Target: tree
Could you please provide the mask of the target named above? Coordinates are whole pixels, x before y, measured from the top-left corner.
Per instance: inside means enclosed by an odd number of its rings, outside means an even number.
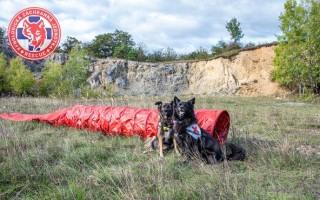
[[[132,50],[131,48],[124,43],[120,44],[119,46],[115,47],[115,49],[113,53],[113,57],[125,59],[128,59],[128,55],[130,51],[131,50]]]
[[[145,61],[147,60],[147,56],[148,52],[147,47],[144,43],[140,43],[135,47],[137,48],[135,48],[129,52],[129,56],[131,56],[136,55],[136,59],[133,60],[140,61]]]
[[[4,51],[5,41],[5,29],[0,27],[0,53]]]
[[[10,59],[15,56],[17,55],[10,46],[8,38],[6,33],[6,29],[0,27],[0,54],[1,52],[5,54],[8,59]]]
[[[138,49],[130,49],[128,53],[127,58],[129,60],[135,61],[139,61],[138,58],[139,60],[138,56],[139,58],[139,53]]]
[[[153,62],[162,62],[163,60],[163,49],[157,49],[159,50],[154,50],[154,51],[149,53],[147,57],[148,57],[147,60]]]
[[[54,53],[60,53],[65,52],[63,51],[61,46],[59,46],[55,49]]]
[[[146,61],[147,59],[147,52],[146,47],[143,43],[139,43],[136,47],[132,48],[130,48],[126,47],[126,56],[124,58],[128,60],[137,61]],[[120,57],[116,54],[114,54],[114,57]],[[115,51],[116,53],[117,52],[119,47],[117,47]]]
[[[253,42],[248,42],[250,43],[245,44],[244,48],[252,48],[256,46],[257,45]]]
[[[26,66],[18,56],[10,61],[10,67],[5,73],[5,74],[7,78],[10,89],[14,92],[19,95],[28,94],[33,94],[36,81],[34,77],[34,75]]]
[[[63,44],[62,42],[61,48],[62,46],[62,52],[67,53],[69,53],[70,52],[72,48],[76,47],[77,45],[81,45],[81,41],[80,41],[74,37],[68,36],[67,36],[66,40]]]
[[[5,91],[6,89],[6,83],[7,85],[5,73],[7,65],[7,63],[6,56],[2,53],[0,53],[0,93]]]
[[[309,0],[310,5],[309,10],[307,6],[307,9],[309,12],[309,19],[307,24],[308,36],[306,39],[306,47],[308,50],[304,56],[307,61],[308,65],[308,74],[307,74],[309,81],[310,89],[315,93],[320,94],[320,43],[319,39],[320,33],[320,1],[316,0]]]
[[[231,39],[233,42],[234,43],[240,43],[240,39],[244,37],[244,33],[243,35],[240,25],[240,21],[239,23],[236,18],[232,18],[226,25],[226,28],[229,33],[230,33]]]
[[[202,47],[201,47],[195,51],[190,52],[192,53],[184,54],[180,55],[180,60],[202,60],[207,59],[211,56],[210,55],[207,50],[208,49],[206,49]]]
[[[221,40],[219,41],[218,41],[217,45],[212,46],[211,51],[213,56],[216,56],[221,54],[227,51],[227,43],[225,41]]]
[[[217,44],[212,46],[211,48],[211,52],[213,56],[221,55],[222,54],[229,51],[240,49],[242,46],[240,42],[240,39],[244,37],[244,33],[243,35],[240,25],[240,21],[239,23],[236,18],[232,18],[226,25],[226,28],[229,33],[231,37],[231,42],[228,42],[228,43],[222,40],[218,41],[218,43]]]
[[[87,73],[90,62],[85,58],[86,54],[85,50],[80,48],[78,45],[72,49],[69,55],[69,59],[66,62],[63,68],[63,75],[61,83],[59,87],[59,91],[61,96],[72,96],[78,97],[78,95],[77,91],[84,87],[86,84],[87,77]]]
[[[179,60],[195,60],[196,59],[196,55],[197,55],[196,51],[193,51],[193,52],[182,54],[179,56]]]
[[[166,47],[168,48],[164,51],[163,55],[164,57],[164,61],[174,61],[178,59],[178,55],[173,48],[169,47]]]
[[[319,11],[320,7],[320,2],[315,0],[309,0],[301,1],[299,5],[296,0],[287,0],[285,4],[285,12],[281,14],[279,18],[281,22],[280,28],[283,33],[283,35],[278,36],[279,43],[275,50],[276,55],[273,64],[276,66],[271,75],[273,80],[293,90],[299,91],[300,94],[309,91],[313,93],[320,93],[320,43],[319,39],[320,31],[320,15]]]
[[[117,47],[118,47],[117,54],[118,56],[121,48],[123,50],[124,48],[129,49],[133,48],[135,44],[129,33],[117,30],[113,33],[108,33],[97,35],[90,45],[88,45],[88,49],[90,53],[97,57],[104,58],[108,57],[113,56]],[[125,52],[128,53],[129,51]]]
[[[207,50],[208,49],[206,49],[202,47],[200,47],[196,52],[196,59],[202,60],[203,59],[208,59],[210,56]]]
[[[113,45],[112,50],[114,51],[115,48],[123,44],[126,46],[131,48],[132,47],[136,44],[135,43],[132,38],[132,36],[128,33],[123,31],[117,30],[112,34],[113,42],[112,40]]]
[[[112,55],[113,51],[112,50],[112,35],[111,33],[105,34],[107,33],[103,34],[102,34],[95,36],[95,38],[92,43],[88,45],[89,52],[93,54],[95,56],[101,58],[106,58]]]
[[[41,78],[40,85],[40,94],[43,95],[47,96],[48,95],[57,95],[59,90],[59,88],[63,87],[62,83],[63,81],[63,70],[62,66],[58,63],[54,63],[50,61],[47,61],[46,65],[41,72],[42,80]]]

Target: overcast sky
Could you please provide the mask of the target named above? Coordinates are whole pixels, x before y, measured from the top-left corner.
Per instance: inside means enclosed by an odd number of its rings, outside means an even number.
[[[285,0],[176,0],[27,0],[0,0],[0,27],[7,28],[12,17],[20,10],[29,7],[40,7],[48,10],[55,15],[59,22],[62,30],[62,37],[61,42],[64,42],[67,36],[72,36],[83,42],[88,42],[93,40],[96,35],[113,32],[117,29],[127,32],[132,35],[133,40],[137,43],[143,42],[151,50],[169,47],[173,48],[179,53],[187,53],[203,47],[208,49],[220,40],[228,41],[230,36],[225,27],[226,23],[234,17],[241,23],[240,27],[245,36],[240,40],[244,43],[253,42],[257,44],[262,43],[276,41],[276,36],[281,33],[279,27],[279,15],[284,9]]]

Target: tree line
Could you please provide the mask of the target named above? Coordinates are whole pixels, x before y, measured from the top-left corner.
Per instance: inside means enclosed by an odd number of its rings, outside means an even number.
[[[287,0],[284,6],[285,10],[279,17],[281,23],[280,27],[282,34],[278,36],[279,43],[275,50],[276,55],[274,61],[275,70],[271,73],[271,78],[275,81],[302,95],[316,94],[320,94],[320,0],[302,0],[298,1],[294,0]]]
[[[67,36],[66,40],[56,49],[56,52],[70,53],[71,49],[78,46],[86,51],[88,55],[99,58],[105,58],[110,57],[130,60],[135,61],[161,62],[165,61],[188,60],[207,59],[224,53],[229,51],[238,49],[249,46],[254,46],[255,44],[251,43],[247,44],[243,44],[239,41],[244,35],[241,30],[240,23],[236,18],[232,18],[225,26],[230,35],[230,41],[220,40],[216,45],[212,45],[210,50],[200,47],[196,50],[189,53],[182,54],[178,54],[173,48],[169,47],[152,50],[149,50],[146,44],[142,43],[136,43],[130,34],[120,30],[116,30],[112,33],[106,33],[97,35],[91,42],[83,42],[72,36]],[[11,57],[16,56],[10,47],[10,46],[6,37],[5,28],[0,28],[0,51]]]
[[[90,63],[88,59],[87,60],[85,51],[78,46],[74,46],[69,53],[69,58],[63,66],[58,63],[54,63],[48,60],[45,66],[40,73],[36,74],[32,72],[24,62],[24,60],[18,56],[11,59],[8,65],[6,55],[2,52],[0,55],[0,94],[11,94],[21,96],[25,95],[38,96],[67,97],[94,96],[96,92],[87,86],[86,82],[88,74],[88,68]]]
[[[0,93],[10,91],[16,94],[50,95],[57,96],[76,96],[83,95],[83,93],[95,95],[94,92],[83,86],[86,84],[88,60],[86,60],[84,55],[89,55],[100,58],[112,57],[138,61],[160,62],[164,61],[187,60],[205,59],[219,55],[248,46],[256,46],[252,43],[244,44],[240,42],[244,35],[241,30],[240,23],[236,18],[232,18],[225,26],[230,35],[230,41],[225,41],[221,40],[209,50],[201,47],[197,50],[189,53],[178,55],[172,47],[150,51],[145,44],[141,43],[136,44],[129,33],[118,30],[112,33],[107,33],[98,35],[90,42],[84,43],[73,37],[69,36],[62,44],[57,51],[70,54],[69,58],[64,66],[48,62],[40,74],[38,79],[33,79],[30,70],[25,65],[26,61],[22,60],[16,56],[9,46],[6,38],[5,29],[0,28]],[[284,11],[279,17],[282,34],[278,36],[278,44],[275,50],[275,57],[273,61],[275,68],[272,72],[270,78],[293,91],[297,92],[301,95],[320,94],[320,42],[319,38],[320,34],[320,0],[286,0],[284,7]]]
[[[204,59],[231,49],[236,49],[241,47],[240,39],[243,37],[239,22],[234,18],[226,24],[226,28],[230,33],[232,41],[228,43],[224,42],[223,46],[212,47],[216,51],[211,54],[205,49],[201,47],[196,51],[187,54],[179,55],[170,47],[163,49],[148,51],[146,45],[142,43],[136,44],[129,33],[118,30],[112,33],[107,33],[98,35],[90,42],[85,43],[80,41],[75,37],[67,36],[66,41],[61,44],[56,52],[68,53],[68,58],[65,64],[54,63],[49,60],[45,61],[45,66],[40,73],[33,73],[29,64],[34,64],[42,61],[27,61],[17,56],[10,47],[4,28],[0,28],[0,94],[26,95],[41,96],[64,97],[81,97],[79,96],[93,97],[102,95],[107,96],[113,95],[111,86],[108,91],[99,91],[91,89],[86,82],[88,75],[88,70],[90,63],[87,55],[93,56],[99,58],[113,57],[136,61],[147,61],[151,62],[172,61],[181,59],[185,60]]]
[[[76,38],[68,35],[66,39],[57,51],[59,52],[68,53],[74,46],[79,45],[87,51],[89,55],[99,58],[105,58],[110,57],[138,61],[161,62],[165,61],[188,60],[205,59],[222,54],[222,53],[242,48],[249,45],[253,46],[255,44],[252,43],[245,45],[240,42],[240,40],[244,35],[241,30],[240,23],[236,18],[232,18],[229,22],[226,23],[226,28],[230,35],[230,41],[220,41],[209,50],[202,47],[192,52],[183,54],[178,54],[174,49],[170,47],[153,50],[148,50],[148,46],[143,43],[136,43],[130,34],[120,30],[116,30],[112,33],[106,33],[97,35],[91,42],[81,42]]]

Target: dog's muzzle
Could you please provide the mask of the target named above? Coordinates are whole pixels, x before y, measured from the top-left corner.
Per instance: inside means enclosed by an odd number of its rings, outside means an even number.
[[[182,117],[185,115],[185,111],[184,110],[180,110],[179,108],[179,116]]]

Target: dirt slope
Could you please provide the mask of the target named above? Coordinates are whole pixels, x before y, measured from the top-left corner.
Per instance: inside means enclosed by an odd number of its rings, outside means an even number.
[[[200,62],[192,63],[192,68],[191,66],[192,73],[190,77],[190,89],[202,93],[207,92],[209,87],[213,89],[209,90],[217,90],[212,88],[219,88],[219,92],[229,93],[247,96],[251,96],[266,95],[266,96],[284,93],[284,89],[280,87],[277,83],[272,82],[270,79],[270,74],[274,67],[272,63],[274,56],[274,50],[275,46],[270,47],[264,47],[250,51],[244,51],[229,59],[220,58],[205,62]]]
[[[220,94],[227,95],[232,94],[246,96],[261,96],[280,95],[288,93],[277,84],[270,80],[270,74],[274,67],[272,63],[274,56],[274,50],[275,46],[269,46],[247,51],[242,51],[237,55],[230,58],[219,58],[206,61],[170,63],[157,63],[137,62],[121,60],[105,59],[97,60],[92,68],[93,73],[88,82],[94,87],[107,87],[112,85],[117,93],[128,95],[138,95],[142,94],[149,95],[196,94],[206,95],[211,94]]]

